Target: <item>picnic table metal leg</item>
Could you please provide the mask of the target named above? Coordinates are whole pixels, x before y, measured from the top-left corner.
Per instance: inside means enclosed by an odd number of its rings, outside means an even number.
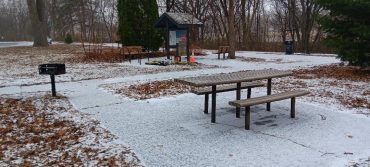
[[[291,99],[291,118],[295,118],[295,103],[296,99],[295,101],[296,98],[294,97],[292,98]]]
[[[245,117],[245,129],[248,130],[250,129],[250,106],[248,106],[244,109],[246,110]]]
[[[236,100],[240,100],[241,96],[241,83],[237,83],[236,98]],[[239,118],[240,118],[240,107],[236,107],[236,117]]]
[[[267,95],[271,95],[271,85],[272,79],[270,78],[268,79],[267,88]],[[268,102],[266,107],[267,109],[267,111],[271,111],[271,104],[272,103]]]
[[[216,85],[213,85],[212,88],[212,105],[211,118],[211,122],[214,123],[216,122]]]
[[[204,113],[207,114],[208,114],[208,109],[209,99],[209,95],[207,92],[205,95],[205,101],[204,105],[205,103],[204,109]]]
[[[220,59],[220,51],[218,54],[218,59]]]
[[[225,59],[225,51],[223,54],[223,59]]]

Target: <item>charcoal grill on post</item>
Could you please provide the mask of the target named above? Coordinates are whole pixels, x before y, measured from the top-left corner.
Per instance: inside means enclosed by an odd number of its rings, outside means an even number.
[[[65,64],[42,64],[38,66],[39,72],[39,74],[42,75],[50,75],[51,80],[52,96],[56,96],[55,79],[55,75],[59,75],[64,74],[66,73],[65,66]]]

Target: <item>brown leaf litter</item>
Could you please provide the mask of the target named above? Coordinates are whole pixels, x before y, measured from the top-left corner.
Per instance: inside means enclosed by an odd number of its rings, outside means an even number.
[[[25,98],[15,97],[0,97],[0,104],[0,138],[0,166],[91,166],[141,166],[140,162],[137,158],[129,149],[117,144],[111,144],[115,137],[105,130],[101,128],[97,122],[92,120],[87,119],[77,111],[73,109],[65,97],[55,98],[48,96],[38,96]]]
[[[334,78],[340,80],[346,80],[357,81],[370,82],[370,70],[360,69],[359,67],[351,66],[343,66],[336,64],[332,64],[334,65],[316,66],[315,66],[309,69],[298,69],[293,71],[294,76],[297,78],[305,79],[318,78]]]
[[[301,69],[293,70],[293,77],[283,78],[275,85],[282,90],[305,89],[311,91],[311,93],[309,96],[318,98],[314,100],[320,101],[321,98],[330,98],[335,99],[344,106],[351,108],[365,108],[370,109],[370,85],[368,84],[370,81],[370,71],[351,66],[341,66],[337,64],[332,65],[318,66],[306,69]]]
[[[120,87],[117,89],[115,89],[115,93],[123,95],[134,99],[141,100],[159,97],[162,96],[167,96],[180,94],[189,92],[191,88],[189,86],[176,82],[173,80],[165,80],[161,81],[153,81],[145,83],[137,84],[135,84],[127,86]]]

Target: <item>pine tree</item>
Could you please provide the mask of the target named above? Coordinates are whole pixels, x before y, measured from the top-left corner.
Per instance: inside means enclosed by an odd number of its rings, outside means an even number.
[[[157,50],[162,44],[162,35],[159,29],[155,29],[154,26],[155,21],[158,19],[158,6],[156,0],[143,0],[139,1],[135,0],[119,0],[117,5],[119,21],[119,25],[118,34],[120,35],[122,44],[127,46],[134,45],[140,45],[151,50]]]
[[[339,58],[343,61],[348,61],[352,65],[362,66],[363,67],[370,66],[370,1],[368,0],[316,0],[317,3],[327,9],[329,13],[321,19],[320,23],[324,29],[328,34],[326,41],[328,45],[334,48],[337,53]]]
[[[154,25],[156,21],[159,17],[157,1],[155,0],[142,0],[143,4],[143,8],[145,12],[144,21],[145,30],[144,31],[144,36],[143,45],[152,50],[158,50],[158,48],[162,45],[163,41],[162,34],[163,34],[161,30],[154,27]]]
[[[66,44],[70,44],[74,42],[73,41],[72,35],[68,33],[65,37],[64,41]]]
[[[140,29],[142,14],[142,13],[138,5],[137,1],[131,0],[119,0],[117,6],[118,11],[119,23],[118,34],[120,35],[122,44],[125,45],[140,45],[141,37],[140,31],[137,30]]]

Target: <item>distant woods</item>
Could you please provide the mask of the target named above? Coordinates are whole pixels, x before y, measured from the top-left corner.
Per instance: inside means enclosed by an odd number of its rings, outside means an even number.
[[[117,38],[116,31],[117,33],[117,19],[116,0],[42,0],[46,3],[44,8],[47,21],[47,26],[46,30],[47,36],[57,40],[63,41],[67,34],[71,34],[73,38],[78,41],[103,42],[114,42]],[[23,0],[13,0],[11,1],[0,1],[0,41],[11,41],[32,40],[32,27],[27,5],[27,1]]]
[[[191,40],[193,44],[205,48],[215,48],[220,45],[229,45],[230,41],[235,43],[236,50],[283,51],[285,40],[293,40],[295,43],[295,51],[308,53],[313,52],[325,52],[332,51],[321,44],[325,35],[318,24],[318,18],[327,13],[312,0],[234,0],[232,4],[234,7],[230,10],[230,0],[157,0],[159,8],[159,13],[164,12],[181,12],[191,14],[204,23],[204,27],[192,29]],[[71,34],[74,41],[103,42],[114,42],[121,39],[117,34],[118,30],[118,23],[117,0],[45,0],[46,4],[47,28],[47,35],[55,40],[63,41],[67,34]],[[26,1],[22,0],[13,0],[11,1],[0,1],[0,40],[32,40],[32,31]],[[233,10],[233,14],[229,13]]]
[[[192,14],[198,19],[205,23],[205,26],[198,30],[194,40],[200,45],[208,47],[214,47],[220,45],[229,45],[229,39],[235,39],[230,41],[235,43],[236,49],[247,50],[276,51],[282,51],[284,40],[293,40],[295,43],[295,50],[301,52],[308,53],[313,52],[326,52],[331,51],[321,43],[325,35],[318,24],[318,18],[326,13],[321,7],[315,4],[313,0],[234,0],[233,6],[234,16],[230,12],[230,0],[161,0],[160,6],[163,11],[180,12],[184,12]]]
[[[26,1],[22,0],[15,0],[11,1],[0,1],[0,41],[7,40],[7,41],[20,40],[30,40],[32,39],[31,32],[31,25],[29,19],[27,5]]]

